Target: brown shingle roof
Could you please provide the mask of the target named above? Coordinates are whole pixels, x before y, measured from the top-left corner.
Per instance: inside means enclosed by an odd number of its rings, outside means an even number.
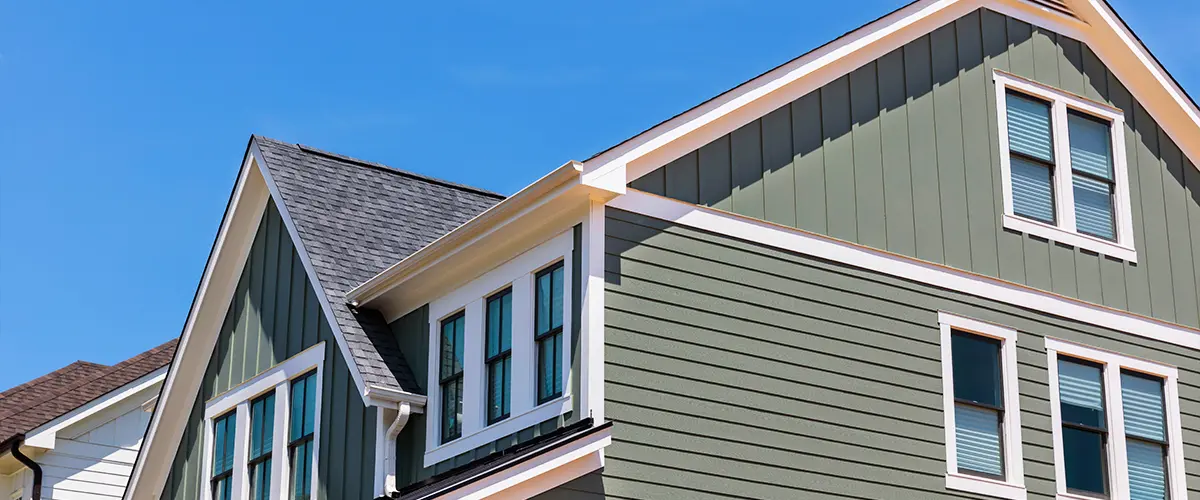
[[[112,366],[79,361],[31,381],[0,393],[0,450],[6,449],[13,438],[22,435],[170,363],[175,352],[177,340],[173,340]]]

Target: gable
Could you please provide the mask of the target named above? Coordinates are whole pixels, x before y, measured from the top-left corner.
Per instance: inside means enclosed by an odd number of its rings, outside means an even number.
[[[268,200],[212,352],[210,356],[168,476],[161,498],[198,498],[207,479],[201,470],[203,451],[203,416],[206,402],[233,389],[257,375],[315,345],[324,342],[326,365],[322,396],[322,428],[343,429],[339,438],[333,432],[320,432],[321,454],[342,453],[342,459],[318,460],[318,466],[324,469],[334,468],[341,474],[343,465],[359,477],[329,486],[335,488],[350,487],[349,481],[361,480],[363,484],[371,484],[374,472],[364,450],[371,447],[356,444],[374,437],[362,435],[375,427],[375,417],[358,396],[346,362],[342,357],[331,329],[317,300],[315,290],[306,273],[274,200]],[[354,461],[347,465],[345,449],[355,449]],[[347,427],[360,434],[347,443]]]
[[[1200,256],[1200,174],[1090,47],[1070,37],[983,8],[945,25],[629,183],[634,188],[777,223],[1189,326],[1200,326],[1194,263]],[[1000,228],[1002,201],[993,70],[999,69],[1124,109],[1138,263],[1123,262]]]

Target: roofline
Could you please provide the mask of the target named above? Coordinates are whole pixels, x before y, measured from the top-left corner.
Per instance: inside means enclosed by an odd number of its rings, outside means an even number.
[[[58,432],[134,395],[161,383],[165,380],[168,369],[167,364],[158,368],[89,401],[35,428],[24,433],[26,446],[48,449],[54,448],[55,439]]]
[[[545,195],[553,193],[560,186],[572,180],[578,180],[582,169],[582,164],[573,160],[562,165],[508,198],[498,203],[451,231],[445,234],[346,293],[346,301],[353,307],[368,303],[410,277],[443,260],[453,249],[467,245],[493,227],[499,225],[538,203]]]
[[[360,159],[298,143],[294,145],[302,151],[340,161],[374,169],[439,185],[491,197],[503,199],[505,195],[480,188],[433,177],[400,169],[383,164]],[[255,138],[262,137],[255,134]],[[284,142],[272,139],[279,142]]]

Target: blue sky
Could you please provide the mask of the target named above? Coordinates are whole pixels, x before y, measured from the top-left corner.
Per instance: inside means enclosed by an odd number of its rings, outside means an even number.
[[[0,390],[80,359],[111,364],[179,335],[250,133],[307,144],[509,194],[569,159],[582,159],[906,3],[902,0],[829,2],[698,0],[683,2],[456,2],[448,9],[445,2],[2,2],[0,8],[0,340],[5,359]],[[1193,38],[1200,21],[1200,3],[1193,0],[1110,0],[1164,64],[1194,96],[1200,91],[1200,49]]]

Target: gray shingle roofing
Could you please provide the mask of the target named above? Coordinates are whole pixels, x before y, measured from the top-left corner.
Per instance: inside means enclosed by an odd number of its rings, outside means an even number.
[[[389,167],[307,147],[254,135],[252,142],[259,150],[310,259],[365,384],[421,392],[383,317],[373,310],[351,311],[345,300],[345,293],[502,200],[502,195],[398,170]]]

